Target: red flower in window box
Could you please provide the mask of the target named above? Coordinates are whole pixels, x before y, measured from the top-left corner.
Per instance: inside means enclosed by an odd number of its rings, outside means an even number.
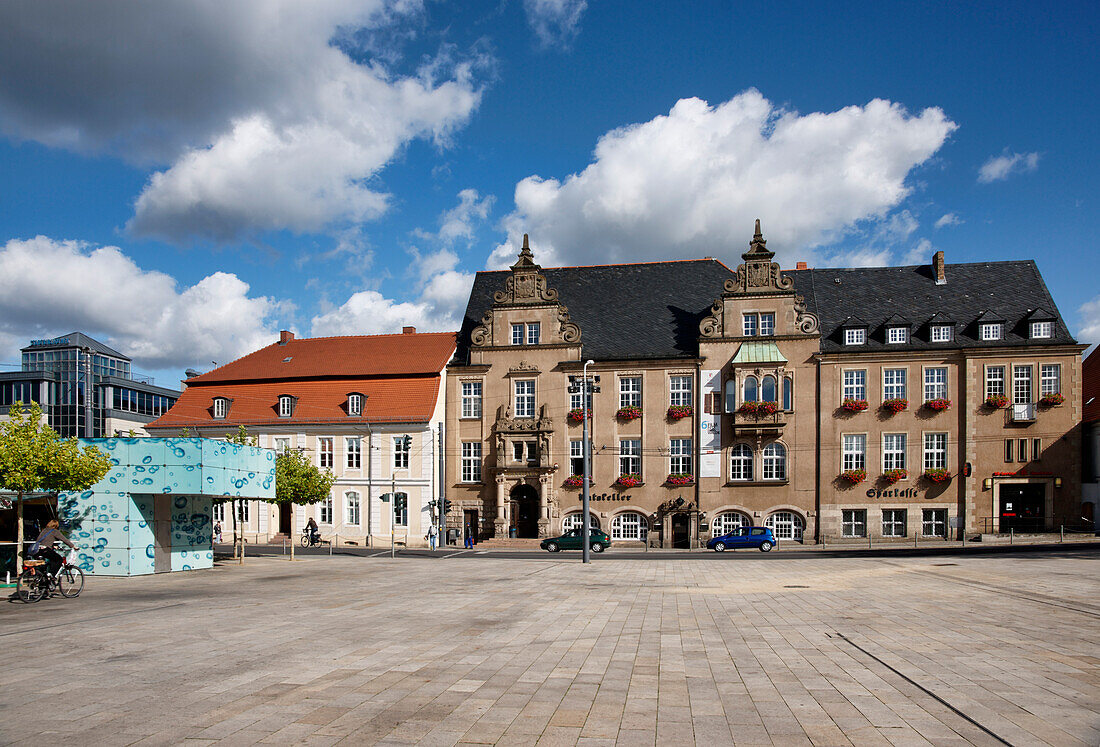
[[[689,417],[693,414],[693,407],[689,405],[673,405],[668,408],[667,415],[668,418],[674,420],[678,420]]]
[[[925,470],[924,475],[925,478],[934,483],[943,483],[949,481],[952,476],[948,469],[944,468],[933,468]]]
[[[951,405],[951,400],[939,398],[926,401],[923,405],[927,408],[937,412],[949,409]]]
[[[841,407],[846,411],[851,412],[860,412],[868,410],[868,402],[864,399],[847,398],[843,400]]]
[[[842,472],[840,476],[842,480],[844,480],[853,485],[864,482],[866,478],[866,471],[862,469],[854,469]]]
[[[563,486],[567,488],[579,488],[583,487],[584,479],[582,475],[572,475],[564,480]]]
[[[616,414],[616,417],[625,421],[630,421],[642,417],[642,409],[638,406],[631,405],[619,409]]]
[[[891,398],[883,401],[882,406],[883,409],[893,413],[897,413],[905,410],[908,406],[908,400],[903,398]]]
[[[694,475],[690,473],[670,473],[666,479],[667,484],[677,486],[684,486],[693,484],[695,481]]]
[[[754,402],[744,402],[739,409],[739,412],[745,415],[751,415],[757,417],[762,417],[776,413],[778,410],[778,403],[770,401]]]
[[[583,421],[584,417],[584,410],[581,408],[575,408],[568,411],[567,416],[568,421],[574,423],[579,423]],[[588,414],[589,419],[593,418],[590,410]]]
[[[995,394],[987,397],[984,404],[989,408],[996,409],[1004,408],[1009,403],[1009,399],[1006,395],[1000,394]]]
[[[613,483],[614,487],[627,488],[637,487],[643,484],[640,475],[635,473],[621,474]]]
[[[1063,404],[1065,400],[1064,396],[1057,392],[1044,395],[1039,399],[1039,404],[1044,407],[1051,407]]]
[[[890,484],[894,484],[899,481],[908,477],[908,472],[904,469],[891,469],[884,472],[882,476],[883,480]]]

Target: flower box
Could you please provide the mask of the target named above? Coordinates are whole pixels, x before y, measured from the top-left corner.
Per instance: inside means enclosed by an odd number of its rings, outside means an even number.
[[[868,410],[868,404],[867,400],[863,399],[845,398],[842,403],[841,408],[848,412],[860,412]]]
[[[1003,408],[1008,405],[1009,399],[1006,395],[1000,394],[991,395],[986,398],[984,403],[988,408],[997,409]]]
[[[613,483],[614,487],[627,488],[637,487],[643,484],[640,475],[631,473],[620,475]]]
[[[670,473],[667,478],[666,482],[671,485],[679,486],[692,485],[695,481],[694,475],[687,473]]]
[[[770,401],[757,402],[752,401],[748,402],[744,402],[737,411],[744,415],[751,415],[757,417],[762,417],[776,413],[778,410],[778,403]]]
[[[678,420],[689,417],[693,414],[693,406],[677,405],[673,405],[668,408],[667,415],[668,418],[674,420]]]
[[[866,480],[866,471],[862,469],[855,469],[851,470],[847,470],[841,473],[840,478],[845,481],[853,485],[861,483]]]
[[[626,421],[630,421],[642,417],[642,411],[641,407],[632,405],[620,408],[616,414],[616,418]]]
[[[934,411],[943,411],[949,409],[951,405],[951,401],[947,399],[933,399],[925,402],[924,406]]]
[[[1038,404],[1044,407],[1051,407],[1063,404],[1065,400],[1064,396],[1057,392],[1044,395],[1040,398]]]
[[[908,406],[908,400],[901,398],[885,399],[882,404],[883,409],[893,413],[897,413],[905,410]]]
[[[578,488],[583,487],[584,479],[582,475],[572,475],[563,481],[563,486],[567,488]]]
[[[934,468],[925,470],[924,475],[925,478],[934,483],[943,483],[949,481],[952,476],[948,469],[944,468]]]
[[[894,484],[899,481],[908,477],[908,472],[904,469],[891,469],[884,472],[882,476],[883,480],[890,484]]]
[[[568,411],[567,416],[567,420],[572,423],[579,423],[583,421],[584,417],[584,410],[581,408],[575,408]],[[588,414],[589,419],[593,418],[590,410]]]

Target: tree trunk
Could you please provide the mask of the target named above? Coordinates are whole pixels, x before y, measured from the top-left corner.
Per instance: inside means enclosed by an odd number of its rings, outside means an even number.
[[[233,518],[233,538],[234,558],[237,558],[238,548],[238,506],[236,500],[232,500],[229,502]]]
[[[290,559],[291,561],[295,560],[295,541],[296,536],[295,531],[296,527],[295,504],[291,503],[287,503],[290,511]]]
[[[15,562],[15,570],[14,574],[16,579],[22,574],[22,564],[24,537],[24,511],[22,499],[23,495],[22,491],[18,491],[17,496],[17,516],[16,520],[17,530],[16,535]]]

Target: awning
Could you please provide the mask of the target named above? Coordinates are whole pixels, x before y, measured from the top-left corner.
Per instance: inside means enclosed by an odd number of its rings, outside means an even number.
[[[787,359],[782,355],[774,341],[749,341],[742,343],[732,361],[732,365],[742,365],[762,363],[786,363]]]

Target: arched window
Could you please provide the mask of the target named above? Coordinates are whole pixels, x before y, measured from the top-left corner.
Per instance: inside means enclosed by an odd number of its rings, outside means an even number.
[[[802,518],[793,512],[787,511],[780,511],[773,514],[766,519],[765,526],[771,529],[778,540],[789,540],[802,541],[804,524]]]
[[[725,388],[725,413],[732,413],[736,411],[738,407],[736,386],[736,381],[732,379],[726,381]]]
[[[562,522],[562,528],[563,534],[582,527],[582,512],[573,512],[563,517]],[[599,521],[594,513],[590,513],[590,528],[599,529]]]
[[[730,481],[751,481],[753,478],[753,456],[751,448],[748,444],[741,443],[733,445],[731,452]]]
[[[352,525],[360,525],[360,497],[358,492],[354,491],[349,491],[344,494],[346,513],[346,523]]]
[[[753,402],[758,401],[758,380],[753,376],[749,376],[744,380],[743,399],[744,402]]]
[[[793,408],[793,381],[789,376],[783,379],[783,409],[790,412]]]
[[[762,478],[765,480],[785,480],[787,472],[786,457],[786,450],[784,446],[776,441],[764,447],[763,454],[763,461]]]
[[[737,512],[726,512],[715,516],[712,525],[712,535],[716,537],[725,535],[731,533],[740,527],[751,526],[752,522],[748,517],[741,513]]]
[[[611,540],[634,541],[645,541],[648,533],[648,521],[641,513],[630,512],[616,515],[611,522]]]
[[[762,378],[761,395],[761,401],[770,402],[777,402],[777,393],[776,378],[771,375],[767,375]]]

